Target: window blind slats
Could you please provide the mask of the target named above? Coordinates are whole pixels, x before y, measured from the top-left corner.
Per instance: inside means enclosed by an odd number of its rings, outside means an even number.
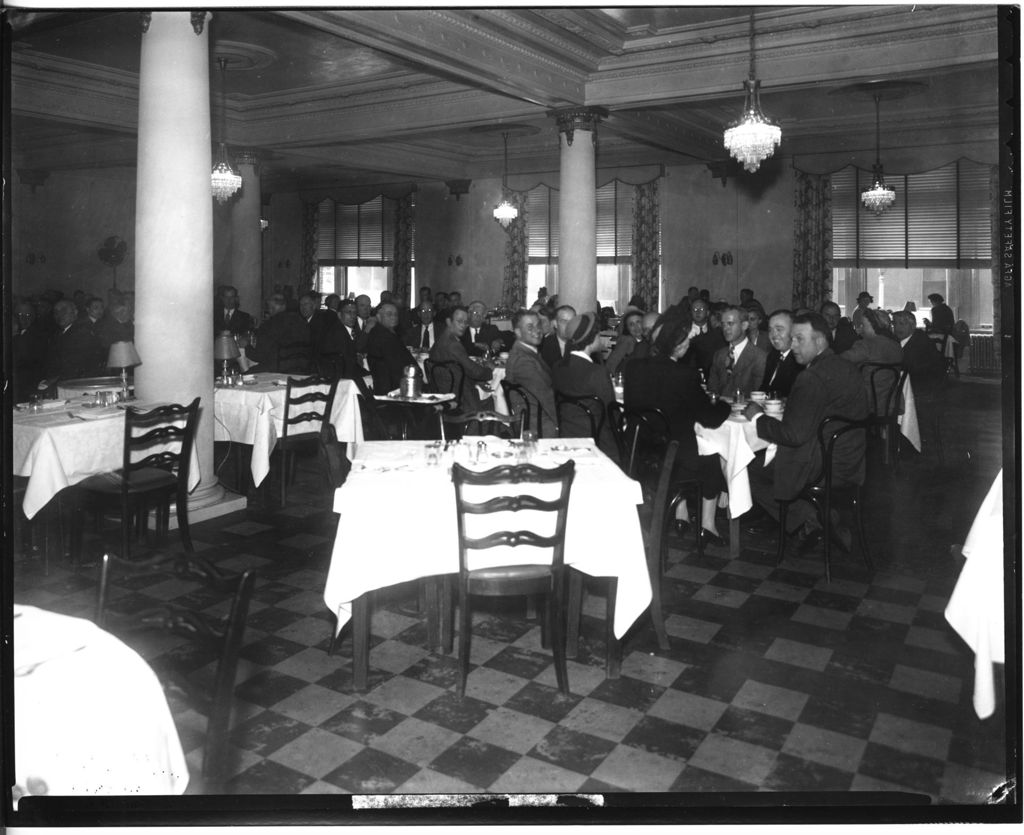
[[[559,228],[558,224],[559,208],[559,192],[546,185],[541,185],[529,191],[527,196],[528,216],[529,258],[536,263],[547,263],[558,257]]]
[[[396,230],[397,204],[395,200],[380,195],[362,204],[341,204],[327,198],[319,204],[319,223],[317,249],[317,260],[354,266],[359,265],[386,265],[393,261]]]
[[[833,262],[835,267],[872,266],[902,266],[910,262],[937,267],[987,266],[991,259],[991,216],[990,171],[988,166],[961,160],[931,171],[904,176],[890,175],[886,183],[896,191],[896,202],[878,217],[861,205],[859,189],[870,184],[870,172],[857,172],[852,166],[832,174]]]

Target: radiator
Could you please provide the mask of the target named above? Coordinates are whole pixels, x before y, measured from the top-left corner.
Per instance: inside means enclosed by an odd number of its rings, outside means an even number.
[[[978,335],[972,334],[970,339],[969,356],[970,373],[993,374],[999,372],[999,364],[995,352],[995,337],[991,335]]]

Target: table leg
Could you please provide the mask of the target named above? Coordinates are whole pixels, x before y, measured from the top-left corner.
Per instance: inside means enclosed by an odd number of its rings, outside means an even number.
[[[363,594],[352,603],[353,653],[352,663],[353,667],[353,688],[357,691],[366,691],[368,682],[369,624],[369,607],[368,594]]]
[[[729,522],[729,554],[731,559],[735,559],[739,557],[740,553],[740,530],[739,519],[730,515]]]

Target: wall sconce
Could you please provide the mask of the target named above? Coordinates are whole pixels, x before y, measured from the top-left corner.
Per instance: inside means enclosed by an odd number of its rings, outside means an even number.
[[[712,258],[712,264],[716,266],[720,264],[723,266],[727,266],[734,263],[734,259],[731,251],[723,251],[720,256],[719,251],[715,251]]]
[[[270,223],[266,218],[261,217],[259,221],[261,231],[266,231],[269,227]]]
[[[463,263],[463,259],[460,253],[454,257],[450,254],[448,257],[448,265],[453,266],[460,267]]]

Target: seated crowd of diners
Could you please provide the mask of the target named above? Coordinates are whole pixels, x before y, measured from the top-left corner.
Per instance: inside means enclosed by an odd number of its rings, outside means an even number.
[[[678,473],[701,483],[701,535],[711,544],[725,542],[714,521],[725,485],[717,456],[699,456],[694,423],[715,428],[729,416],[731,403],[758,390],[787,400],[782,421],[763,420],[758,403],[745,407],[760,436],[780,448],[771,464],[750,466],[754,502],[773,516],[777,499],[792,499],[813,475],[818,462],[817,427],[826,414],[861,419],[873,409],[868,363],[901,364],[908,371],[920,412],[931,410],[945,378],[946,360],[933,336],[953,332],[953,314],[940,295],[932,294],[932,317],[921,330],[911,309],[890,313],[872,306],[872,296],[862,292],[850,318],[842,317],[837,303],[826,301],[818,311],[780,309],[768,313],[748,288],[735,303],[710,300],[708,292],[692,286],[683,298],[663,311],[646,310],[637,296],[619,318],[617,331],[608,331],[610,308],[578,311],[542,290],[534,304],[513,313],[510,330],[494,326],[482,301],[462,302],[461,293],[419,288],[419,303],[412,311],[386,290],[375,307],[367,295],[346,298],[307,291],[294,300],[280,293],[269,296],[262,321],[242,310],[236,288],[221,285],[213,306],[213,334],[232,333],[252,370],[348,378],[369,377],[376,394],[397,390],[407,367],[423,374],[417,359],[459,364],[466,376],[459,408],[468,413],[492,407],[489,390],[498,354],[505,358],[505,380],[526,390],[539,407],[543,436],[588,437],[592,429],[584,412],[569,411],[560,424],[555,397],[597,397],[606,409],[616,398],[613,380],[621,383],[625,410],[661,410],[679,446]],[[104,373],[110,343],[132,340],[131,300],[114,295],[110,303],[77,292],[71,300],[52,292],[16,302],[13,341],[16,399],[52,391],[58,381]],[[856,481],[863,478],[864,444],[851,436],[837,451],[837,478]],[[789,517],[801,540],[813,543],[821,534],[810,507]],[[604,453],[619,457],[608,419],[595,439]],[[691,520],[685,501],[677,509],[677,529],[687,531]],[[422,380],[426,391],[434,390],[432,380]]]

